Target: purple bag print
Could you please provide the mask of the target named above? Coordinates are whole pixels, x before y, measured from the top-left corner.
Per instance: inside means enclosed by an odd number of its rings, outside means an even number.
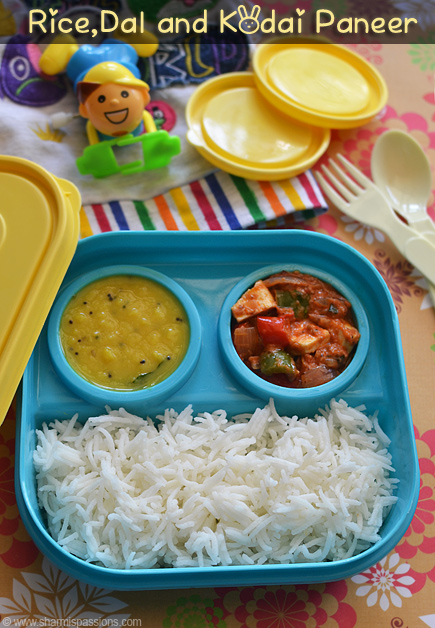
[[[30,37],[23,35],[16,35],[10,39],[6,45],[1,64],[0,73],[0,87],[2,95],[19,104],[37,107],[45,106],[54,104],[63,98],[68,91],[63,77],[50,77],[43,74],[39,67],[39,60],[41,53],[37,45],[30,42]]]

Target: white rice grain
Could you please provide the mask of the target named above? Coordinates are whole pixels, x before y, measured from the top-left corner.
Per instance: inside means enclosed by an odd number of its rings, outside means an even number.
[[[393,494],[399,480],[389,477],[395,471],[387,447],[390,441],[379,425],[377,416],[368,417],[363,406],[352,408],[343,401],[334,401],[314,419],[279,416],[272,401],[263,409],[229,419],[223,410],[194,416],[191,405],[178,414],[169,408],[155,422],[132,415],[122,409],[89,419],[83,427],[78,423],[76,414],[70,421],[56,421],[37,430],[37,444],[34,456],[40,506],[45,511],[50,532],[63,548],[88,562],[119,569],[291,563],[341,560],[361,552],[379,539],[379,531],[386,514],[397,499]]]

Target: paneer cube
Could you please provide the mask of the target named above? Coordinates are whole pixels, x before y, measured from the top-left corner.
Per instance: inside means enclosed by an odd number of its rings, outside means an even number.
[[[241,322],[250,318],[250,317],[262,314],[277,306],[275,300],[268,289],[260,279],[250,290],[246,291],[232,308],[232,312],[237,322]]]
[[[335,343],[341,346],[347,355],[350,354],[354,346],[358,343],[361,336],[359,331],[347,321],[343,319],[331,319],[327,317],[315,314],[310,314],[310,319],[328,329],[330,333],[332,343]]]
[[[304,355],[309,353],[313,353],[330,341],[330,335],[328,330],[322,328],[307,320],[303,321],[298,321],[292,324],[289,339],[289,347],[292,354],[299,355]]]
[[[348,354],[352,351],[353,347],[357,344],[360,338],[360,334],[358,330],[345,320],[340,320],[336,322],[335,332],[336,340],[345,350]]]

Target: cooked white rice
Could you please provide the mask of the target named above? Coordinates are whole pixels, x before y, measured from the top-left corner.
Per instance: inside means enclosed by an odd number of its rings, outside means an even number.
[[[279,417],[272,401],[263,409],[229,420],[223,410],[194,416],[190,406],[180,414],[168,409],[157,423],[134,416],[122,409],[88,420],[82,427],[74,416],[70,421],[55,422],[37,431],[38,444],[34,455],[40,505],[46,512],[50,533],[63,548],[86,561],[119,569],[336,561],[360,553],[379,539],[378,533],[387,512],[396,499],[392,494],[398,480],[389,477],[393,469],[387,449],[389,442],[375,418],[368,418],[363,412],[365,407],[351,408],[343,401],[334,401],[314,419]]]

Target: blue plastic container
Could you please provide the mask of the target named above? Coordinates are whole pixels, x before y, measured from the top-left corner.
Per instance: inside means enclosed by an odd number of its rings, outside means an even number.
[[[195,411],[225,409],[231,414],[252,411],[265,403],[263,394],[257,395],[235,377],[219,347],[218,321],[226,298],[235,286],[238,296],[247,278],[270,267],[307,269],[333,284],[359,308],[365,312],[370,338],[366,357],[357,367],[339,396],[353,406],[365,404],[369,413],[378,409],[380,426],[392,440],[390,448],[399,483],[397,492],[398,500],[390,512],[380,532],[381,540],[360,555],[338,562],[302,564],[137,570],[114,570],[89,564],[65,552],[50,536],[38,504],[32,457],[35,446],[35,430],[45,421],[68,419],[77,411],[81,420],[103,412],[103,407],[75,394],[58,376],[49,354],[46,324],[24,375],[21,407],[17,415],[16,489],[21,516],[30,534],[42,552],[62,569],[77,578],[99,587],[127,590],[229,586],[276,585],[333,581],[352,576],[372,566],[394,548],[409,526],[417,504],[419,485],[419,472],[397,315],[388,289],[376,269],[357,251],[335,239],[315,233],[298,231],[208,233],[119,232],[92,237],[81,242],[63,284],[64,290],[86,273],[113,265],[134,265],[155,270],[174,280],[191,298],[199,314],[202,328],[202,345],[200,357],[189,379],[166,399],[149,403],[134,399],[124,406],[135,414],[153,416],[168,406],[180,411],[191,402]],[[295,413],[294,401],[281,397],[275,403],[279,412],[287,414]],[[314,415],[319,408],[319,400],[311,397],[310,401],[300,400],[305,414]]]

